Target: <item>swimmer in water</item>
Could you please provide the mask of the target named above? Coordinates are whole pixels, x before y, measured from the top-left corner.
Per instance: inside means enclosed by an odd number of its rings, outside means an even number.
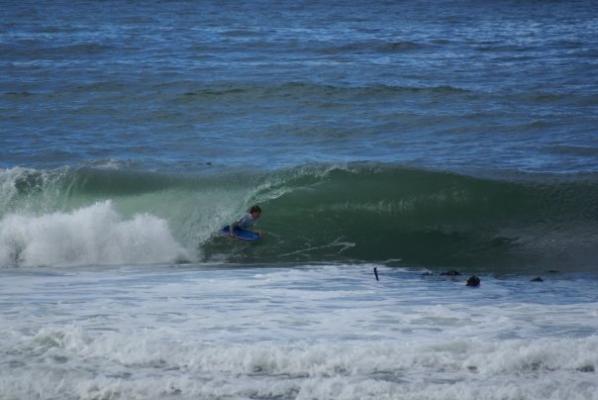
[[[235,236],[234,230],[237,229],[251,230],[250,228],[254,226],[261,216],[262,210],[258,205],[255,205],[250,208],[244,216],[230,225],[229,235],[233,237]],[[261,237],[261,233],[257,232]]]

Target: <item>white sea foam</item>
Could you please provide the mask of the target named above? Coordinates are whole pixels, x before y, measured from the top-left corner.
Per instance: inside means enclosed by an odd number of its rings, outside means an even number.
[[[350,399],[372,398],[491,399],[595,399],[596,384],[588,363],[595,363],[598,338],[558,340],[512,340],[492,345],[480,339],[440,339],[435,345],[396,341],[366,342],[362,341],[302,342],[286,345],[279,342],[207,343],[188,335],[182,335],[171,329],[148,328],[135,332],[85,333],[80,326],[72,326],[57,330],[42,329],[35,336],[25,339],[14,349],[30,361],[26,363],[28,370],[14,362],[15,368],[4,373],[0,385],[4,393],[14,393],[29,396],[39,390],[44,393],[40,398],[144,398],[157,399],[169,394],[178,394],[183,398],[229,398]]]
[[[0,391],[6,398],[123,399],[140,398],[221,399],[523,399],[597,399],[598,335],[596,281],[560,281],[531,285],[525,280],[510,282],[483,277],[482,289],[470,289],[451,279],[427,279],[409,271],[392,270],[379,266],[381,282],[371,276],[372,265],[337,267],[243,269],[138,267],[57,271],[50,274],[6,269],[0,282],[0,336]]]
[[[81,265],[134,264],[170,262],[187,257],[186,251],[173,238],[166,221],[150,214],[138,214],[129,219],[123,218],[113,207],[111,201],[104,201],[69,212],[53,212],[45,214],[12,213],[4,216],[0,221],[0,266]]]

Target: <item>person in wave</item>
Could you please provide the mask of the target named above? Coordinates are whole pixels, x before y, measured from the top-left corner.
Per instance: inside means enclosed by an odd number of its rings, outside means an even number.
[[[262,210],[258,205],[253,205],[242,218],[230,225],[230,229],[229,232],[230,236],[234,237],[235,235],[234,231],[238,228],[245,230],[252,230],[251,228],[254,226],[261,216]],[[257,234],[261,236],[261,232],[256,232]]]

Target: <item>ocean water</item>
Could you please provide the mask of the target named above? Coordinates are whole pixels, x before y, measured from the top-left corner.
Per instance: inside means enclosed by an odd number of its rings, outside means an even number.
[[[550,278],[539,284],[520,278],[498,279],[484,275],[481,289],[465,290],[461,281],[422,276],[419,272],[378,266],[380,281],[374,279],[371,265],[347,265],[267,266],[123,267],[23,271],[19,269],[2,273],[2,372],[0,382],[4,398],[110,399],[114,398],[185,399],[315,399],[595,399],[598,391],[595,368],[598,362],[598,309],[598,280]]]
[[[429,2],[236,2],[154,1],[0,2],[0,338],[0,399],[597,399],[598,175],[598,6],[592,1],[439,1]],[[245,243],[218,236],[218,231],[257,202],[265,210],[258,226],[266,235],[257,243]],[[466,288],[463,281],[472,273],[482,277],[481,288]],[[439,273],[457,269],[463,274],[452,278]]]

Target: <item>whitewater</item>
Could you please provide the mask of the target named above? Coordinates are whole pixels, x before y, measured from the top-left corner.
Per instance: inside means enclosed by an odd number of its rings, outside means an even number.
[[[482,275],[482,288],[465,290],[462,280],[422,277],[421,272],[379,266],[380,282],[373,279],[373,264],[363,265],[301,265],[268,268],[262,265],[178,267],[174,266],[101,268],[3,271],[1,286],[2,365],[0,388],[4,398],[59,398],[66,399],[161,398],[356,399],[496,399],[515,398],[538,399],[595,399],[598,390],[594,372],[598,361],[596,280],[553,277],[541,283],[531,283],[524,277],[500,279]]]

